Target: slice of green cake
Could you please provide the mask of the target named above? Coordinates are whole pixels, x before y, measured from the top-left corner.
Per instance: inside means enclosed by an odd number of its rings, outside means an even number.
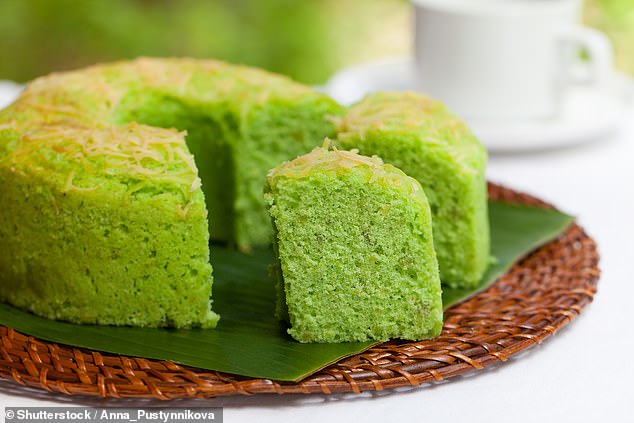
[[[361,154],[379,156],[387,163],[391,163],[419,181],[423,187],[432,210],[434,239],[442,282],[453,287],[469,287],[477,285],[487,268],[490,258],[490,240],[487,207],[487,190],[485,178],[486,150],[473,135],[464,123],[451,114],[441,103],[419,94],[398,92],[383,92],[370,95],[351,107],[343,118],[337,121],[337,136],[336,145],[345,149],[358,148]]]
[[[352,151],[329,151],[325,148],[316,148],[310,153],[276,167],[269,173],[265,196],[275,231],[274,244],[278,259],[278,317],[287,318],[290,324],[289,333],[299,342],[335,342],[398,339],[418,340],[438,336],[442,327],[442,307],[440,283],[436,258],[433,246],[430,210],[424,193],[419,183],[391,165],[382,163],[381,159],[361,156]]]

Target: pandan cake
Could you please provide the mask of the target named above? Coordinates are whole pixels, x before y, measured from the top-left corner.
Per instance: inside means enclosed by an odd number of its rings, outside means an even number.
[[[370,95],[351,107],[342,119],[337,121],[337,136],[336,145],[342,148],[358,148],[362,155],[379,155],[385,162],[393,164],[420,182],[430,203],[433,221],[433,233],[442,281],[452,287],[467,287],[477,285],[489,263],[489,232],[487,208],[487,191],[485,179],[486,151],[463,122],[450,113],[442,104],[425,96],[411,93],[383,92]]]
[[[147,326],[214,327],[219,317],[210,309],[211,272],[208,237],[231,242],[244,249],[269,242],[271,227],[261,196],[267,169],[309,150],[334,129],[327,116],[339,113],[341,108],[330,99],[288,79],[259,70],[217,62],[182,59],[141,59],[48,76],[31,82],[16,102],[0,113],[0,299],[45,317],[80,323]]]
[[[392,165],[385,164],[377,157],[370,158],[359,155],[354,151],[329,151],[325,148],[317,148],[310,153],[276,167],[269,173],[265,196],[275,231],[274,243],[277,256],[278,296],[277,312],[279,317],[287,318],[290,324],[289,334],[301,342],[333,342],[375,340],[394,338],[416,340],[434,337],[440,333],[442,325],[442,306],[439,273],[433,245],[429,205],[419,183]]]

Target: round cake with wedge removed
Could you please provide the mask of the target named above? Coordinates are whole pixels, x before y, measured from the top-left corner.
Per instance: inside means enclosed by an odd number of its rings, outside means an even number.
[[[48,318],[84,323],[157,327],[215,327],[219,317],[210,309],[212,270],[209,260],[209,238],[227,241],[246,251],[251,246],[270,242],[270,223],[261,197],[267,169],[307,151],[335,132],[329,116],[341,113],[341,107],[331,99],[289,79],[257,69],[204,60],[143,58],[134,61],[109,64],[42,77],[29,84],[16,102],[0,112],[0,247],[0,300]]]

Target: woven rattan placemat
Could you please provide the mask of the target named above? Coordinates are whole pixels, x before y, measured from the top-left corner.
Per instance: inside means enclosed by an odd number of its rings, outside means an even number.
[[[447,310],[442,335],[432,340],[417,342],[394,341],[378,345],[361,354],[344,359],[297,383],[255,379],[188,367],[169,362],[109,354],[47,342],[24,335],[4,326],[0,326],[0,377],[13,380],[22,385],[70,395],[86,395],[110,398],[153,398],[166,399],[258,394],[359,392],[417,385],[445,379],[507,360],[514,355],[539,343],[573,320],[594,297],[599,276],[597,245],[578,225],[573,224],[557,239],[541,247],[519,262],[487,290]],[[508,202],[551,207],[536,198],[495,185],[489,184],[489,198]]]

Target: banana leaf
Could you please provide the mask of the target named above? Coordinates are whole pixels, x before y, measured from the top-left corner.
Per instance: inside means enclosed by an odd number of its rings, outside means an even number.
[[[256,378],[266,378],[284,381],[297,381],[344,357],[362,352],[376,343],[300,344],[287,335],[284,327],[273,318],[275,295],[274,283],[268,276],[267,267],[274,260],[271,249],[262,249],[246,255],[222,247],[212,246],[212,263],[214,267],[214,308],[222,317],[217,328],[213,330],[190,329],[184,330],[78,325],[44,319],[5,304],[0,304],[0,324],[38,338],[58,343],[124,355],[166,360],[186,365]],[[517,260],[545,242],[555,238],[573,221],[572,217],[557,211],[521,206],[515,206],[491,201],[489,205],[491,223],[492,253],[495,259],[479,286],[470,290],[444,289],[443,300],[446,308],[488,287]]]

